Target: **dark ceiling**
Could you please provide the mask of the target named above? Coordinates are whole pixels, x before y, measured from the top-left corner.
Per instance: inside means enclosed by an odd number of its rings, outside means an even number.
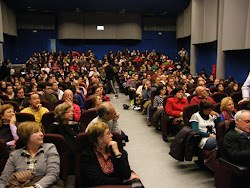
[[[64,0],[3,0],[6,2],[7,6],[12,8],[18,12],[45,12],[49,13],[50,12],[75,11],[82,12],[114,12],[127,13],[125,12],[132,13],[139,13],[143,15],[156,16],[162,15],[163,16],[175,16],[179,13],[183,11],[189,4],[191,0],[72,0],[68,1]]]

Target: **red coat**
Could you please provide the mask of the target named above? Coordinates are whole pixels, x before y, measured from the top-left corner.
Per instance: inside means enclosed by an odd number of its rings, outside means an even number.
[[[79,122],[81,114],[81,110],[79,106],[77,104],[73,103],[73,111],[74,117],[76,122]]]
[[[180,113],[184,111],[183,110],[184,107],[189,105],[188,100],[184,98],[183,98],[180,100],[179,100],[175,97],[170,97],[172,98],[168,98],[167,101],[165,108],[165,111],[167,115],[175,117],[180,117]]]

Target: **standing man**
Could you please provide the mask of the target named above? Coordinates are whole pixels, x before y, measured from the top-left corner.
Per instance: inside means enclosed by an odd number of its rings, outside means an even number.
[[[243,99],[240,101],[238,102],[241,103],[245,101],[249,101],[250,97],[250,71],[249,74],[241,89],[242,89],[242,95]]]
[[[118,98],[118,94],[115,88],[114,83],[115,74],[113,68],[113,67],[110,63],[106,61],[104,65],[103,66],[105,67],[106,77],[106,84],[107,84],[106,88],[106,92],[108,93],[112,92],[114,93],[116,98]]]
[[[183,48],[178,52],[179,56],[180,54],[181,62],[187,61],[185,60],[188,60],[187,56],[188,58],[188,54],[187,51]]]

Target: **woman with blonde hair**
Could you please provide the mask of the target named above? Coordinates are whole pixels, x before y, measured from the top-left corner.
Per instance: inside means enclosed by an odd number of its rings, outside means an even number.
[[[16,118],[14,110],[14,107],[10,104],[5,104],[0,107],[0,139],[3,139],[9,147],[10,146],[14,146],[18,138],[16,131],[17,130],[16,123]]]
[[[89,139],[90,147],[82,152],[80,158],[81,162],[80,166],[81,172],[81,176],[83,179],[82,184],[88,187],[103,185],[120,185],[125,184],[132,180],[139,179],[138,175],[131,171],[128,161],[127,154],[124,150],[119,149],[117,142],[112,139],[113,136],[109,129],[107,124],[103,122],[98,122],[91,125],[87,131],[87,134]]]
[[[22,123],[18,126],[17,133],[21,142],[24,144],[24,147],[15,151],[11,153],[0,178],[0,187],[5,187],[9,178],[13,173],[28,170],[34,173],[34,177],[29,184],[23,185],[23,181],[18,183],[22,183],[19,187],[41,188],[39,187],[46,188],[50,187],[57,182],[60,170],[60,158],[56,148],[54,144],[48,143],[43,143],[44,133],[41,124],[34,121],[27,121]]]
[[[229,120],[235,119],[234,118],[234,117],[237,111],[234,107],[234,103],[232,98],[230,97],[226,97],[221,100],[220,112],[221,110],[220,116],[222,121]]]

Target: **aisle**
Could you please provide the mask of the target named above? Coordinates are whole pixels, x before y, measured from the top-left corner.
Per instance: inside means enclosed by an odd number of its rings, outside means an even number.
[[[169,155],[169,143],[166,143],[162,140],[160,131],[156,131],[154,127],[147,127],[146,122],[146,116],[141,115],[140,111],[124,110],[122,106],[124,103],[129,104],[129,98],[122,93],[119,93],[119,97],[117,100],[114,95],[108,95],[110,98],[120,116],[118,124],[121,128],[129,137],[129,142],[125,147],[129,155],[129,160],[131,168],[140,176],[145,188],[207,188],[214,187],[214,174],[206,170],[199,169],[193,162],[178,162]]]

